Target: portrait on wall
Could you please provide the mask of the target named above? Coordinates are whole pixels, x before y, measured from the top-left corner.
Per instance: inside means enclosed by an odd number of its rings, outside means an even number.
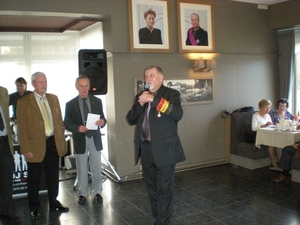
[[[178,14],[178,20],[179,30],[178,28],[179,36],[179,48],[180,52],[214,52],[214,37],[213,14],[213,4],[196,4],[196,1],[190,0],[177,0]]]
[[[144,52],[167,52],[171,51],[170,46],[170,40],[169,13],[168,8],[169,0],[128,0],[129,20],[129,25],[130,45],[131,51]]]

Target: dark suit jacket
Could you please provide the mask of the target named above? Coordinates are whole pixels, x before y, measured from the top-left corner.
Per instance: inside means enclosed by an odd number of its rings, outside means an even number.
[[[178,121],[182,118],[183,112],[181,105],[180,98],[180,93],[174,89],[168,88],[162,85],[157,92],[151,105],[151,109],[149,115],[151,138],[151,145],[154,161],[157,166],[160,167],[171,165],[185,160],[185,156],[183,150],[177,131],[177,125]],[[142,124],[145,112],[146,104],[142,106],[138,103],[136,99],[134,104],[127,114],[126,119],[130,125],[136,125],[135,128],[134,142],[135,148],[135,163],[137,164],[140,156],[141,150],[141,140]],[[156,108],[159,103],[162,97],[163,98],[170,102],[169,107],[172,107],[171,111],[167,114],[161,112],[161,117],[158,117],[158,113]]]
[[[7,89],[3,87],[0,87],[0,103],[3,113],[3,115],[2,116],[5,121],[6,125],[8,126],[7,129],[8,138],[10,150],[13,157],[14,153],[12,138],[12,131],[10,126],[9,111],[9,98]]]
[[[208,46],[208,35],[207,31],[206,31],[200,27],[199,28],[195,33],[195,34],[194,38],[196,42],[197,40],[197,45],[200,46]],[[190,28],[187,32],[186,46],[187,45],[192,45],[191,40],[190,42],[189,30],[193,29],[194,28]]]
[[[44,124],[43,118],[39,107],[37,103],[33,92],[29,94],[24,96],[18,100],[17,105],[18,130],[20,147],[21,153],[24,154],[31,152],[33,153],[33,158],[25,159],[29,162],[42,162],[44,158],[46,150],[46,140]],[[62,120],[62,116],[59,101],[56,95],[46,93],[46,97],[49,104],[51,110],[54,128],[54,134],[56,146],[57,151],[59,156],[64,156],[66,153],[66,146],[64,132],[65,132],[65,128]]]
[[[81,154],[85,153],[86,144],[85,139],[85,133],[80,133],[78,132],[78,128],[80,125],[84,125],[82,118],[80,109],[78,96],[66,103],[64,123],[65,123],[66,130],[67,130],[73,133],[72,134],[74,142],[74,149],[76,154]],[[101,119],[104,119],[106,125],[106,119],[103,112],[102,100],[92,95],[89,95],[89,99],[91,104],[91,113],[95,114],[99,114]],[[93,132],[93,137],[95,146],[98,152],[99,151],[103,149],[100,129],[98,126],[98,130],[95,132]]]

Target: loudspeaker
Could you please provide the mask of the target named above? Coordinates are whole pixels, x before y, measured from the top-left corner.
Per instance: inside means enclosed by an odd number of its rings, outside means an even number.
[[[78,54],[79,60],[79,75],[83,75],[87,76],[90,80],[90,88],[89,92],[94,95],[105,95],[107,92],[107,60],[106,51],[102,49],[98,50],[85,49],[81,49]]]

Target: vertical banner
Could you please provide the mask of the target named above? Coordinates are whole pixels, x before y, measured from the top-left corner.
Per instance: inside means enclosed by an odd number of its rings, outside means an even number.
[[[18,145],[14,145],[14,152],[15,150],[14,158],[14,162],[13,181],[13,195],[18,194],[27,194],[27,184],[28,172],[27,163],[25,159],[25,156],[20,153],[20,146]],[[45,175],[43,170],[40,183],[40,190],[46,190],[46,180]]]

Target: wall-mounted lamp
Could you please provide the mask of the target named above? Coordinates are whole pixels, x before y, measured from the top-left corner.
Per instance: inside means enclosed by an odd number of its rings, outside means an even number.
[[[205,59],[207,60],[199,59],[194,61],[194,72],[207,72],[211,71],[213,67],[212,65],[214,64],[211,59]]]

